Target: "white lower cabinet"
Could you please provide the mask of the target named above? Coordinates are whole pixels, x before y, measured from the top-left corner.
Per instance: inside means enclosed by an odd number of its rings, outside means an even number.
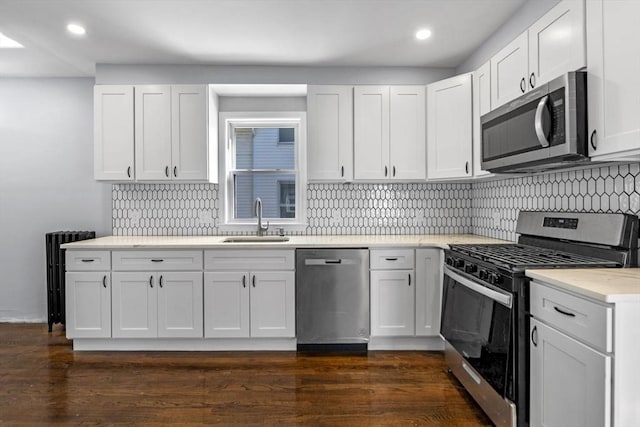
[[[107,338],[111,336],[111,285],[110,272],[66,272],[66,291],[65,295],[66,317],[66,334],[68,339],[81,338]]]
[[[530,397],[530,426],[556,427],[577,426],[611,426],[611,367],[612,357],[601,353],[545,324],[532,318],[530,352],[531,362]]]
[[[371,298],[371,336],[411,336],[415,334],[415,282],[413,270],[390,270],[375,271],[371,270],[370,274]]]
[[[113,323],[113,338],[196,337],[203,337],[203,302],[202,272],[113,272],[112,276],[113,282],[112,303]]]
[[[295,252],[291,250],[211,250],[205,252],[205,269],[214,271],[206,271],[204,277],[204,307],[205,337],[245,338],[250,337],[275,338],[295,338],[295,273],[294,268]],[[249,267],[244,271],[238,271],[237,266]]]
[[[415,254],[415,268],[416,272],[415,281],[415,334],[418,336],[440,336],[441,299],[443,278],[442,274],[443,252],[441,249],[432,248],[430,249],[416,249]]]

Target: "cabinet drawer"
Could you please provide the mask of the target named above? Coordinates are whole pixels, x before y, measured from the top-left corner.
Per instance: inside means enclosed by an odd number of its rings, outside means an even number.
[[[66,271],[106,271],[111,269],[111,259],[109,251],[98,251],[84,250],[80,251],[72,250],[66,250]]]
[[[231,270],[235,271],[264,270],[295,270],[295,250],[240,250],[205,250],[205,270]]]
[[[414,249],[375,249],[370,251],[370,269],[414,269]]]
[[[569,334],[582,341],[595,347],[599,350],[612,353],[612,334],[613,330],[612,325],[613,307],[599,304],[550,287],[540,282],[532,281],[530,288],[530,312],[536,318],[542,320],[554,327]]]
[[[113,251],[112,256],[113,271],[166,271],[202,270],[203,260],[202,251],[179,250],[181,251],[158,250],[142,251],[135,250],[131,251]]]

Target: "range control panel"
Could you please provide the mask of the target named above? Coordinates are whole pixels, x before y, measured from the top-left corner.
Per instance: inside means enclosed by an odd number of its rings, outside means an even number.
[[[544,217],[543,224],[544,227],[557,228],[567,229],[571,229],[575,230],[578,226],[578,218],[568,218],[548,217]]]

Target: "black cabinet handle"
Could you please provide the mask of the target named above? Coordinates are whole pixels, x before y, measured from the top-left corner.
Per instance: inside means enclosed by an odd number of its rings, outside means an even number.
[[[103,277],[102,283],[104,288],[107,288],[106,281],[107,277],[105,274]]]
[[[243,288],[246,288],[246,275],[244,275],[243,274],[242,281]]]
[[[341,177],[344,177],[344,166],[341,166]]]
[[[174,178],[175,176],[177,179],[177,166],[174,166],[173,171]]]
[[[252,285],[255,289],[256,285],[256,277],[257,276],[253,275],[252,280]]]
[[[524,77],[523,77],[520,83],[520,88],[522,93],[525,93],[526,87],[526,82]]]
[[[555,311],[559,312],[559,313],[569,317],[574,317],[577,316],[573,313],[565,311],[561,309],[556,306],[554,306]]]
[[[537,342],[537,326],[534,326],[531,333],[531,340],[534,346],[537,347],[538,343]]]
[[[467,162],[469,161],[465,162],[465,173],[468,174],[469,172],[469,162]]]
[[[595,139],[597,133],[595,129],[594,129],[590,137],[590,143],[593,149],[593,150],[597,150],[597,142]]]
[[[396,257],[386,257],[385,260],[388,261],[396,261],[399,259]]]
[[[165,169],[165,174],[168,179],[169,176],[169,166],[166,166]]]
[[[394,165],[392,169],[393,177],[397,176],[396,175],[396,168]]]
[[[150,288],[153,288],[153,276],[150,276],[149,282]]]
[[[131,177],[131,167],[130,165],[127,169],[127,174],[130,179]]]
[[[389,167],[385,166],[385,172],[384,176],[387,177],[388,175],[388,168]]]
[[[158,263],[165,261],[162,259],[151,259],[151,262]]]
[[[161,275],[159,279],[159,284],[160,288],[163,288],[163,276]]]
[[[535,73],[531,73],[531,74],[529,78],[529,83],[531,88],[533,89],[535,86]]]
[[[96,260],[92,259],[82,259],[81,261],[85,263],[88,263],[93,262]]]
[[[408,286],[411,286],[411,275],[409,272],[408,277]]]

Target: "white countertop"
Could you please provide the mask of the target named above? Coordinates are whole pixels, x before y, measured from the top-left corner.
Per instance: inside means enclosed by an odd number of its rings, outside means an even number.
[[[635,301],[640,303],[640,268],[603,268],[599,269],[549,269],[527,270],[526,275],[532,278],[578,294],[608,303]]]
[[[198,248],[202,249],[219,248],[279,248],[366,247],[370,248],[381,247],[431,247],[446,248],[450,244],[513,243],[507,241],[469,234],[452,234],[448,235],[357,235],[321,236],[290,236],[289,242],[229,243],[223,243],[224,239],[234,236],[110,236],[64,244],[61,248],[72,249],[103,249],[107,250],[118,249],[189,249]]]

